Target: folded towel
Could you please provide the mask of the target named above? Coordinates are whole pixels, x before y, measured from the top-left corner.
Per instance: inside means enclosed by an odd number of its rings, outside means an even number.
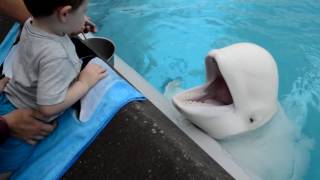
[[[115,84],[120,82],[125,81],[116,74],[104,61],[99,58],[93,58],[89,63],[99,64],[99,65],[108,70],[107,71],[108,75],[97,83],[94,88],[91,89],[81,100],[81,108],[79,120],[83,122],[87,122],[94,113],[94,108],[95,110],[100,103],[100,102],[104,100],[103,97],[106,92],[108,92],[108,89],[112,88]]]
[[[82,100],[82,106],[80,114],[85,122],[80,122],[75,115],[74,111],[70,109],[66,111],[63,115],[58,118],[58,126],[54,132],[44,140],[39,143],[31,157],[18,171],[14,173],[13,178],[22,179],[59,179],[77,159],[81,154],[94,140],[101,130],[105,128],[112,118],[118,111],[122,107],[129,102],[137,100],[143,100],[144,98],[140,93],[118,75],[107,65],[102,60],[95,58],[89,63],[95,63],[100,64],[107,68],[108,76],[102,80],[95,86],[90,91]]]

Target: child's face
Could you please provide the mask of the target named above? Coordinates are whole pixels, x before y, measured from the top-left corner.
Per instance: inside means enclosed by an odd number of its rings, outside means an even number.
[[[84,0],[82,4],[75,10],[72,10],[69,15],[66,22],[66,31],[65,33],[69,34],[82,31],[84,27],[86,18],[86,13],[88,4],[88,0]]]

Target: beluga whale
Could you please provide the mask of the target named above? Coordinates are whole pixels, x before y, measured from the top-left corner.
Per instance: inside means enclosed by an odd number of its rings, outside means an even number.
[[[211,137],[217,140],[223,148],[230,154],[232,159],[253,179],[271,179],[276,180],[299,179],[303,179],[309,165],[310,159],[310,152],[313,148],[313,140],[304,135],[299,127],[292,121],[288,119],[278,100],[278,96],[279,78],[277,65],[272,55],[265,49],[253,43],[246,42],[244,43],[237,43],[223,48],[210,50],[205,60],[206,72],[206,82],[202,85],[179,92],[172,97],[172,103],[184,117]]]

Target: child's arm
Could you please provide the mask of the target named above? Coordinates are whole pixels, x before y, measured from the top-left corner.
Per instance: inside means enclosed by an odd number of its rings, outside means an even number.
[[[61,112],[72,105],[82,97],[86,94],[91,87],[96,84],[96,82],[106,76],[107,71],[100,66],[96,64],[89,64],[80,72],[79,79],[70,86],[68,90],[64,101],[61,103],[53,105],[40,105],[38,109],[39,113],[47,117],[53,116]]]

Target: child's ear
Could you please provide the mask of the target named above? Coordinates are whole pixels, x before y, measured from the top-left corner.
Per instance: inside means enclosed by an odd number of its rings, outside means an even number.
[[[56,10],[57,14],[58,17],[60,21],[65,22],[67,21],[67,17],[68,17],[72,10],[72,6],[68,5],[67,6],[63,6],[59,8]]]

